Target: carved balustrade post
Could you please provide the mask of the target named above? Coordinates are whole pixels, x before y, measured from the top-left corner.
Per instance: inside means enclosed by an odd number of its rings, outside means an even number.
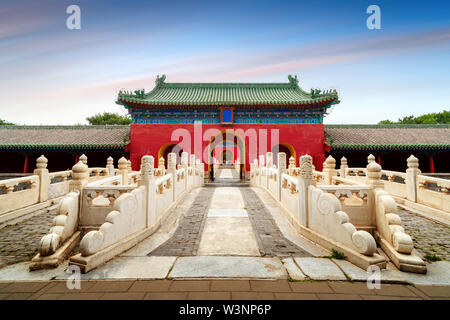
[[[272,168],[273,164],[273,153],[271,152],[267,152],[266,155],[266,169],[267,167],[266,174],[266,185],[268,189],[269,187],[269,180],[270,174],[269,170]]]
[[[346,170],[348,167],[347,163],[347,159],[344,157],[342,157],[340,161],[340,177],[345,178],[346,178]]]
[[[122,185],[128,185],[129,181],[128,180],[128,162],[126,158],[125,157],[121,157],[118,162],[118,169],[117,173],[118,175],[122,175]]]
[[[367,177],[366,184],[370,186],[370,189],[368,193],[368,205],[370,209],[371,215],[371,222],[374,227],[376,223],[376,191],[379,189],[384,189],[384,184],[381,178],[382,174],[381,172],[382,168],[377,162],[373,161],[366,166],[367,172]]]
[[[292,155],[289,159],[289,164],[288,171],[290,176],[293,176],[294,175],[295,163],[295,159]]]
[[[418,174],[419,176],[421,172],[419,169],[419,159],[412,155],[407,159],[407,164],[408,168],[406,171],[406,177],[405,181],[407,193],[407,199],[413,202],[417,202],[418,182]]]
[[[154,158],[148,155],[144,155],[141,159],[141,176],[139,180],[139,186],[145,186],[146,193],[145,204],[146,220],[146,224],[147,228],[148,228],[154,225],[156,221],[156,195],[155,191],[156,185],[154,174]]]
[[[259,174],[259,178],[258,182],[260,186],[261,185],[263,181],[262,174],[262,168],[265,167],[265,156],[263,155],[259,155],[259,163],[258,170]]]
[[[277,198],[280,202],[281,200],[281,187],[282,175],[286,173],[287,172],[286,167],[286,153],[282,152],[279,152],[277,156],[278,158],[278,170],[277,174],[278,178],[276,182],[277,184]]]
[[[299,217],[298,221],[302,226],[308,227],[309,201],[309,186],[315,186],[316,184],[313,175],[313,170],[312,157],[306,154],[306,155],[300,157],[299,162],[299,168],[300,174],[298,178],[298,185],[299,207],[298,205],[299,211],[298,213]]]
[[[108,174],[108,176],[114,176],[114,160],[111,156],[107,158],[107,162],[106,167]]]
[[[332,183],[332,178],[337,175],[337,170],[335,169],[336,161],[331,155],[329,156],[328,156],[325,162],[325,165],[323,169],[323,172],[325,176],[324,183],[328,185],[331,185]]]
[[[39,202],[43,202],[47,200],[48,198],[48,190],[50,182],[49,173],[48,169],[47,168],[48,160],[42,154],[36,161],[36,168],[33,172],[34,175],[38,175],[39,177]]]
[[[165,160],[162,156],[160,159],[159,157],[158,164],[158,168],[159,174],[160,176],[164,176],[165,174]]]
[[[84,164],[82,160],[79,161],[79,162],[72,167],[72,179],[69,184],[69,190],[70,192],[78,190],[81,196],[84,186],[89,183],[88,182],[89,174],[88,169],[88,165]]]
[[[176,197],[176,183],[177,179],[176,172],[176,154],[174,153],[170,153],[168,154],[167,173],[172,174],[172,179],[171,183],[173,190],[173,197],[172,201],[175,201]]]
[[[179,167],[184,169],[185,173],[184,172],[184,176],[185,182],[184,180],[185,186],[185,190],[188,190],[188,164],[189,156],[188,152],[182,152],[181,157],[181,162]]]

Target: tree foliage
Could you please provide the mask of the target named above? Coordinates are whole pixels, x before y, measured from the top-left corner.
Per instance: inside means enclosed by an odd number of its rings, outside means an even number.
[[[450,110],[446,110],[436,113],[429,113],[416,117],[412,115],[401,118],[396,122],[393,122],[389,120],[382,120],[377,124],[450,124]]]
[[[0,119],[0,125],[16,125],[13,123],[11,123],[4,120]]]
[[[131,120],[129,116],[124,116],[117,114],[119,113],[113,113],[105,112],[102,114],[97,114],[93,116],[89,117],[86,118],[90,125],[126,125],[131,123]]]

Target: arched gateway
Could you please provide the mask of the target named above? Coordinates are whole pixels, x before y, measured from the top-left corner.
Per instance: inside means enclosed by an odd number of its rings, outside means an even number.
[[[137,166],[143,154],[157,154],[162,157],[177,144],[180,150],[193,153],[210,166],[213,158],[223,161],[222,151],[228,157],[233,157],[233,162],[239,158],[241,163],[245,165],[245,171],[249,172],[250,164],[258,155],[271,151],[277,154],[278,150],[296,158],[305,154],[311,155],[316,168],[320,170],[325,159],[325,146],[323,119],[331,105],[339,103],[337,91],[322,92],[318,90],[304,91],[299,87],[297,77],[288,76],[290,82],[284,83],[167,83],[164,76],[158,76],[153,90],[147,93],[143,89],[132,92],[119,92],[117,103],[124,106],[131,114],[132,120],[129,151],[132,164]],[[227,133],[234,137],[226,137]]]

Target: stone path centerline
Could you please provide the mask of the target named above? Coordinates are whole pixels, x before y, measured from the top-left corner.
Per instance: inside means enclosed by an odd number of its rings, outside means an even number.
[[[244,202],[238,187],[218,187],[214,189],[214,194],[201,239],[198,255],[231,255],[254,256],[260,256],[257,242],[253,232],[252,225],[244,208]]]

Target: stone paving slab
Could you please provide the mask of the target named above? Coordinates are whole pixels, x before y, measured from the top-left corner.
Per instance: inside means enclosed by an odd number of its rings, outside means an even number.
[[[118,257],[108,262],[104,265],[85,274],[81,274],[81,279],[91,280],[98,279],[164,279],[168,274],[176,259],[176,257],[151,257],[146,256],[142,257]],[[67,279],[71,274],[65,274],[56,278],[57,279]]]
[[[207,216],[210,217],[248,217],[247,211],[244,209],[210,209]]]
[[[210,217],[206,219],[198,250],[198,255],[215,255],[226,256],[230,255],[253,256],[260,256],[257,242],[253,233],[252,225],[247,217]]]
[[[352,280],[359,281],[366,281],[369,277],[372,274],[362,269],[345,260],[332,259],[332,261],[338,265]]]
[[[29,272],[29,262],[23,262],[8,266],[4,268],[0,269],[0,281],[26,281],[45,280],[49,280],[53,278],[58,275],[63,275],[68,265],[67,261],[57,268],[53,269],[45,269]]]
[[[288,257],[290,258],[286,258],[282,259],[283,264],[286,269],[286,270],[290,277],[291,278],[294,280],[299,280],[299,281],[308,279],[307,278],[306,275],[301,271],[295,263],[293,259],[294,258]]]
[[[302,257],[294,258],[295,261],[305,275],[314,280],[347,280],[344,274],[332,260],[327,258],[318,258]]]
[[[412,283],[416,284],[437,285],[450,285],[450,262],[446,261],[439,261],[427,264],[427,274],[417,274],[402,272],[402,276],[407,280]]]
[[[169,275],[169,278],[257,278],[283,279],[287,278],[286,272],[280,260],[276,258],[248,257],[216,256],[196,256],[194,257],[181,257],[177,259],[174,266]]]
[[[210,209],[244,209],[244,202],[240,193],[240,188],[236,187],[215,187],[214,190],[214,194],[211,201]]]

